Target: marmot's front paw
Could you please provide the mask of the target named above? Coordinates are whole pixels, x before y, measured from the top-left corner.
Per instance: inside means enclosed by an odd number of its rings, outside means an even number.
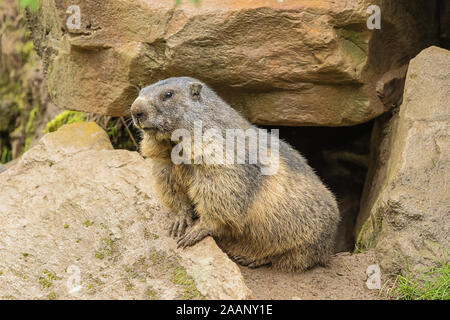
[[[169,236],[171,236],[175,238],[183,236],[187,227],[192,225],[193,224],[193,220],[191,216],[189,215],[177,215],[171,225],[169,229]]]
[[[210,233],[207,229],[200,227],[196,226],[190,231],[179,239],[177,243],[177,247],[180,248],[185,248],[193,245],[210,235]]]

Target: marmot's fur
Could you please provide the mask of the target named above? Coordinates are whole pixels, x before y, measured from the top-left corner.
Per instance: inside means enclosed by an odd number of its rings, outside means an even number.
[[[212,236],[222,248],[238,263],[252,267],[271,264],[278,269],[289,271],[302,271],[315,265],[326,263],[332,251],[339,218],[338,208],[333,194],[327,189],[300,154],[285,142],[279,140],[279,156],[278,171],[272,175],[262,175],[264,165],[259,161],[254,164],[209,164],[190,155],[192,164],[175,164],[170,157],[177,142],[171,141],[172,133],[177,129],[185,129],[194,136],[194,121],[201,121],[204,131],[215,127],[225,136],[225,129],[257,129],[225,102],[208,86],[196,79],[184,77],[163,80],[141,90],[131,109],[134,124],[142,130],[141,154],[153,161],[153,174],[157,191],[162,202],[175,216],[169,233],[178,238],[179,246],[184,247],[193,245],[207,236]],[[244,147],[247,151],[250,145],[244,142]]]

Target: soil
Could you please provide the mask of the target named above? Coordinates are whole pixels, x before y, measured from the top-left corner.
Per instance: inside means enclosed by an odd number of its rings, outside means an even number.
[[[241,266],[241,271],[248,287],[253,291],[255,299],[268,300],[366,300],[388,299],[384,294],[379,295],[379,290],[371,290],[367,288],[366,281],[368,277],[366,273],[367,267],[377,263],[373,251],[369,251],[364,253],[354,254],[347,252],[339,253],[333,256],[328,266],[324,267],[319,266],[302,273],[287,273],[274,270],[268,267],[253,269]],[[383,288],[383,277],[381,287]]]

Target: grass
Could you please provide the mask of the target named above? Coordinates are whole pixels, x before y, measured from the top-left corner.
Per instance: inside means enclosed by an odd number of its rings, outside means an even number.
[[[426,269],[424,273],[419,276],[415,276],[410,273],[408,267],[408,272],[406,276],[399,275],[395,280],[394,286],[390,291],[389,296],[398,300],[450,300],[450,265],[446,255],[446,260],[441,262],[439,266]]]

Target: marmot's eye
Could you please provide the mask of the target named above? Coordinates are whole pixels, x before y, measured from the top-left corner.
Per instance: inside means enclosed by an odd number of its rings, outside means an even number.
[[[173,92],[171,91],[167,91],[164,95],[164,100],[171,98],[173,96]]]

